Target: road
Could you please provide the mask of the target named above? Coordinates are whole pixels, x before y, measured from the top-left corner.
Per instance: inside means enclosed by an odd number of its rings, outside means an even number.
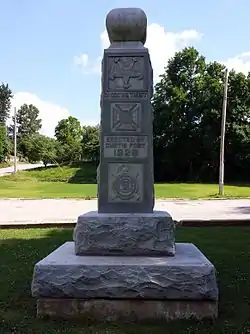
[[[4,199],[0,201],[0,225],[12,223],[22,224],[37,223],[74,223],[80,214],[97,209],[97,200],[91,200],[43,199],[33,200]],[[155,210],[163,210],[169,212],[175,220],[215,220],[250,220],[250,199],[242,199],[240,200],[161,200],[157,200],[155,206]]]
[[[17,170],[27,170],[35,168],[38,168],[43,166],[43,164],[17,164]],[[9,174],[13,173],[14,169],[14,166],[10,166],[12,167],[0,168],[0,176],[8,175]]]
[[[2,199],[0,202],[0,225],[4,225],[12,223],[20,224],[45,223],[74,223],[79,215],[92,210],[97,210],[97,200],[38,199],[31,200],[11,199]],[[250,220],[250,199],[240,199],[238,200],[156,200],[155,206],[155,210],[163,210],[169,212],[176,221],[185,220],[246,220]],[[36,168],[43,166],[42,164],[17,164],[17,170],[24,170]],[[13,172],[13,166],[0,169],[0,176],[7,175]]]

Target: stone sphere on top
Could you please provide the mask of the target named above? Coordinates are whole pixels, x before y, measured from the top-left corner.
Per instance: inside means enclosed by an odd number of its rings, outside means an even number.
[[[140,42],[145,45],[146,40],[147,22],[147,18],[145,13],[142,9],[138,8],[117,8],[112,10],[107,14],[106,21],[106,26],[109,38],[111,44],[117,42]]]

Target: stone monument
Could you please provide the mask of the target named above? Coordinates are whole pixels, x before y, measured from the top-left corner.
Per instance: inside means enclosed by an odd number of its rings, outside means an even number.
[[[175,227],[173,219],[167,212],[154,211],[153,153],[152,132],[152,110],[150,102],[153,90],[153,73],[148,50],[144,45],[146,38],[147,19],[144,12],[137,8],[112,9],[106,17],[106,25],[111,45],[104,52],[102,67],[101,117],[100,146],[100,165],[98,169],[98,211],[84,214],[79,217],[73,234],[74,241],[64,244],[35,265],[32,284],[32,294],[37,300],[37,315],[42,316],[47,315],[66,318],[86,315],[99,320],[138,319],[163,319],[216,317],[218,309],[218,293],[215,267],[193,244],[177,244],[174,237]]]
[[[100,176],[98,210],[103,213],[152,213],[154,204],[153,162],[152,123],[151,99],[153,90],[153,74],[148,51],[143,45],[146,38],[146,32],[147,20],[145,15],[140,9],[117,9],[112,11],[107,15],[106,24],[109,35],[111,46],[105,50],[102,65],[101,125],[101,135]]]

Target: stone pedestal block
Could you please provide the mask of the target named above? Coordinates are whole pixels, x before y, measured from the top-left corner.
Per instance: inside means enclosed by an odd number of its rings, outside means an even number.
[[[174,237],[175,225],[173,219],[167,212],[160,211],[156,211],[152,214],[148,213],[142,214],[133,213],[129,214],[111,214],[99,213],[94,211],[81,215],[78,219],[74,232],[75,250],[75,255],[133,255],[137,256],[142,255],[146,256],[175,255],[175,235]]]
[[[147,257],[125,256],[121,257],[113,256],[76,256],[74,250],[74,242],[67,242],[35,265],[32,286],[32,295],[38,299],[45,298],[99,299],[116,299],[175,300],[202,301],[206,300],[215,301],[218,299],[218,293],[215,269],[211,262],[192,244],[176,244],[176,253],[174,257]]]

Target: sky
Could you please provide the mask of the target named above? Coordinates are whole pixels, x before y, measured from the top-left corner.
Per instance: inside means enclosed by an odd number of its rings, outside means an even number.
[[[211,0],[207,1],[195,0],[183,1],[163,0],[106,1],[96,0],[87,1],[81,0],[0,0],[1,9],[0,22],[0,39],[1,43],[0,58],[0,82],[8,83],[14,94],[12,105],[12,113],[15,106],[19,108],[23,103],[34,104],[39,109],[43,124],[41,132],[52,137],[58,121],[71,115],[79,119],[83,125],[94,125],[98,123],[100,118],[100,63],[104,49],[110,45],[105,28],[105,16],[112,8],[121,7],[141,7],[148,16],[148,29],[146,46],[149,50],[154,73],[154,83],[156,83],[160,74],[163,73],[168,60],[176,52],[187,46],[194,46],[210,61],[216,60],[226,64],[230,68],[247,73],[250,69],[250,45],[247,41],[250,35],[250,0]]]

